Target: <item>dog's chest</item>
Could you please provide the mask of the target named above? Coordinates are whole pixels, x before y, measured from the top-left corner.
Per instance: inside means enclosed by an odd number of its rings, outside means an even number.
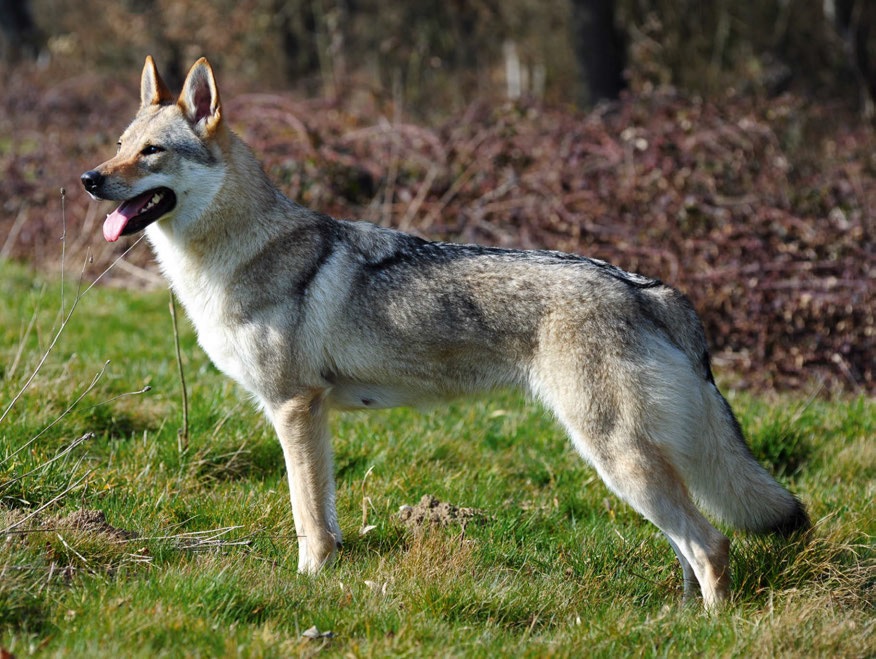
[[[192,321],[196,328],[199,342],[216,367],[231,377],[245,384],[245,361],[241,355],[243,345],[239,345],[238,338],[232,327],[228,326],[220,314],[192,314]]]
[[[259,349],[256,337],[251,336],[244,326],[234,320],[234,316],[228,312],[224,289],[208,281],[198,281],[191,278],[174,281],[174,288],[185,308],[188,316],[195,327],[199,343],[215,366],[224,373],[254,393],[259,393],[259,387],[255,377],[256,355]]]
[[[196,329],[199,343],[215,366],[251,391],[256,392],[247,355],[253,348],[239,330],[239,324],[234,323],[232,315],[228,311],[226,272],[222,269],[205,268],[202,262],[192,258],[162,232],[153,230],[149,235],[162,270],[171,283],[174,292],[185,308],[188,317]]]

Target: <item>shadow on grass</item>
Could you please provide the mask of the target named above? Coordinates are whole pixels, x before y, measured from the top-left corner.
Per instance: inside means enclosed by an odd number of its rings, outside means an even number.
[[[281,447],[277,441],[259,441],[248,444],[244,443],[234,448],[227,446],[213,446],[198,453],[191,463],[197,478],[207,481],[230,481],[243,480],[254,477],[260,480],[285,476],[286,470]]]

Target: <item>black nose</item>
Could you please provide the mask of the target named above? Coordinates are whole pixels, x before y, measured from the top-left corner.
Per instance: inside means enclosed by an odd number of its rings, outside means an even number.
[[[96,194],[103,180],[104,176],[95,170],[90,170],[81,175],[80,179],[84,187],[89,193]]]

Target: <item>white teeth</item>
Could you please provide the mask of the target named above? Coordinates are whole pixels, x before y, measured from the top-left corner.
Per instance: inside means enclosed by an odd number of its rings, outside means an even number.
[[[141,211],[141,213],[146,212],[159,202],[162,198],[162,194],[160,192],[156,192],[151,198],[145,207]]]

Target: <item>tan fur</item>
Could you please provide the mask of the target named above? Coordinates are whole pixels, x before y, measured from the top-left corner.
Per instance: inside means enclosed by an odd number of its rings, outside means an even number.
[[[301,547],[299,554],[299,570],[303,572],[315,572],[333,560],[341,539],[335,511],[334,481],[331,477],[331,455],[327,413],[323,391],[302,393],[283,404],[273,413],[274,423],[285,457],[296,531]]]

